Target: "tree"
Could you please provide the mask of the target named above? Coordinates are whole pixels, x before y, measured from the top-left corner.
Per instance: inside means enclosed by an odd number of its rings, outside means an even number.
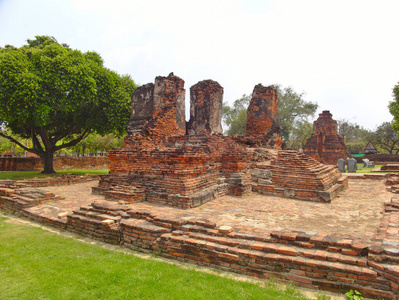
[[[247,108],[249,105],[251,98],[251,96],[245,94],[239,99],[235,100],[233,105],[231,108],[225,101],[223,104],[223,110],[222,115],[224,123],[230,128],[225,132],[229,135],[236,135],[234,134],[244,135],[245,131],[247,112]]]
[[[71,148],[71,150],[79,156],[80,155],[85,156],[86,149],[90,153],[98,153],[100,150],[102,154],[107,150],[113,149],[113,148],[123,146],[123,138],[117,137],[113,133],[103,136],[96,134],[91,134],[87,137]]]
[[[385,122],[383,123],[377,127],[376,131],[373,133],[372,138],[375,145],[379,148],[389,153],[390,154],[398,154],[399,152],[399,141],[398,132],[393,129],[393,122]]]
[[[287,147],[299,147],[302,143],[302,141],[298,141],[299,128],[303,129],[301,133],[306,135],[301,137],[306,141],[306,138],[310,137],[311,131],[309,133],[309,123],[307,119],[315,113],[318,107],[318,103],[308,102],[303,99],[303,93],[299,94],[294,91],[291,87],[282,88],[280,85],[272,85],[277,90],[278,112],[278,120],[282,130],[281,135]],[[230,127],[226,131],[227,135],[241,134],[245,134],[246,116],[246,111],[252,96],[243,95],[243,97],[235,101],[231,108],[227,103],[223,103],[223,122]],[[295,129],[296,142],[292,144],[290,140]]]
[[[102,58],[95,52],[84,52],[72,49],[67,45],[58,43],[55,38],[46,36],[38,36],[33,40],[27,40],[27,44],[19,48],[7,45],[0,49],[0,122],[10,130],[10,135],[5,130],[0,131],[0,135],[10,140],[26,150],[36,154],[41,157],[44,167],[43,173],[53,173],[53,154],[58,150],[76,145],[91,133],[96,133],[103,135],[110,133],[120,134],[124,133],[124,126],[129,120],[131,96],[136,86],[132,79],[128,76],[122,76],[104,67]],[[13,135],[30,139],[33,147],[28,147],[19,142]]]
[[[288,143],[287,148],[294,149],[302,149],[305,145],[307,141],[308,138],[312,135],[313,129],[313,124],[307,121],[297,121],[295,125],[292,129],[290,136],[289,145]]]
[[[288,141],[289,142],[293,129],[303,123],[307,121],[309,117],[313,117],[318,107],[318,103],[308,102],[303,99],[304,93],[297,94],[291,87],[281,88],[280,85],[274,85],[277,91],[278,105],[278,120],[282,129],[281,136],[287,145]]]
[[[388,105],[391,114],[395,117],[394,118],[392,125],[393,129],[397,132],[399,132],[399,83],[393,87],[393,93],[394,101],[390,102],[389,107]]]
[[[338,135],[343,138],[346,146],[349,153],[353,154],[362,153],[365,147],[369,141],[373,139],[372,133],[368,130],[362,127],[356,123],[353,123],[348,120],[344,119],[339,119],[341,120],[337,120],[338,126]]]

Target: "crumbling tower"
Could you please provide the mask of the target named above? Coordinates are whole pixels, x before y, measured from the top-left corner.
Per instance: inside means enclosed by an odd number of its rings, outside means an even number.
[[[223,88],[216,81],[210,80],[205,80],[193,85],[190,89],[190,120],[187,125],[187,132],[189,135],[200,134],[222,134],[221,120],[222,116]]]
[[[185,96],[184,81],[171,73],[168,77],[157,76],[154,82],[137,88],[132,98],[132,112],[130,120],[126,127],[128,133],[123,146],[107,152],[110,162],[108,175],[102,175],[98,186],[92,191],[103,194],[110,199],[120,199],[131,202],[147,201],[186,209],[198,206],[225,194],[241,196],[254,190],[261,193],[274,194],[314,201],[330,201],[343,184],[336,187],[337,180],[341,174],[330,165],[328,169],[319,165],[310,158],[299,156],[292,152],[279,151],[282,141],[278,135],[280,127],[277,121],[277,95],[275,89],[260,85],[255,86],[252,99],[247,114],[247,131],[245,136],[222,136],[221,122],[223,89],[216,81],[204,80],[191,87],[190,118],[186,129],[184,100]],[[298,180],[306,175],[306,182]]]
[[[277,91],[272,87],[265,87],[259,83],[254,88],[249,106],[247,111],[246,130],[245,136],[249,145],[264,146],[280,149],[283,142],[281,138],[278,135],[281,131],[277,118],[278,109],[277,106]]]
[[[132,98],[132,112],[130,120],[126,127],[126,129],[130,136],[143,135],[150,136],[153,141],[161,140],[169,136],[184,135],[186,131],[185,112],[185,97],[184,80],[171,73],[168,77],[159,76],[155,78],[155,83],[149,83],[136,89]]]
[[[338,159],[347,157],[347,151],[346,146],[343,139],[338,136],[337,129],[337,121],[333,120],[331,112],[327,110],[319,114],[319,118],[313,123],[313,132],[311,137],[307,141],[303,149],[304,153],[321,162],[328,164],[337,165]]]

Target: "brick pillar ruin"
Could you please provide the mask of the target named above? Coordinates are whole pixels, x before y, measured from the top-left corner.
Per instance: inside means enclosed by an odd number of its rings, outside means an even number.
[[[132,112],[130,120],[126,127],[129,135],[124,139],[125,143],[122,147],[107,151],[110,173],[102,176],[98,187],[93,188],[93,192],[100,193],[111,199],[122,199],[131,203],[145,201],[187,209],[197,206],[226,194],[241,196],[248,193],[253,189],[258,192],[314,201],[330,201],[345,186],[345,182],[339,179],[341,175],[335,166],[324,166],[303,154],[299,155],[294,151],[278,151],[283,141],[278,135],[280,129],[277,119],[277,93],[272,87],[255,86],[252,99],[247,112],[247,132],[245,136],[222,136],[221,119],[223,89],[217,82],[210,80],[202,81],[191,87],[191,117],[186,129],[184,118],[184,81],[171,73],[168,77],[157,76],[154,82],[137,88],[132,98]],[[329,127],[336,128],[328,123],[316,127],[323,132],[330,132]]]
[[[313,132],[311,137],[307,141],[303,149],[304,153],[318,160],[323,163],[337,165],[338,159],[347,157],[347,151],[346,146],[343,139],[338,136],[337,129],[337,121],[333,120],[331,112],[327,110],[319,114],[319,118],[313,123]]]
[[[202,134],[206,134],[210,135],[215,134],[222,134],[221,120],[222,116],[223,91],[223,87],[220,86],[218,82],[211,80],[205,80],[193,85],[190,89],[190,120],[187,124],[187,132],[189,135]]]
[[[246,130],[245,136],[247,137],[249,144],[264,145],[270,146],[274,148],[280,148],[283,141],[278,135],[281,131],[280,126],[277,120],[277,91],[271,87],[265,87],[259,84],[254,87],[251,100],[247,111]]]
[[[155,83],[150,83],[137,88],[134,93],[132,99],[132,114],[126,129],[130,136],[139,135],[144,135],[151,136],[152,139],[157,140],[167,137],[172,136],[184,135],[186,130],[185,113],[185,97],[184,80],[171,73],[168,77],[159,76],[155,78]]]
[[[129,121],[126,127],[126,131],[131,135],[140,134],[142,129],[147,122],[151,119],[153,115],[154,99],[154,83],[149,83],[144,85],[137,88],[134,93],[132,97],[131,108],[131,116]]]

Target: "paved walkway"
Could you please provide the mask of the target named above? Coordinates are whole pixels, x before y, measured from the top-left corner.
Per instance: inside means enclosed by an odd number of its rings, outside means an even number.
[[[269,230],[286,229],[308,232],[324,232],[328,234],[338,233],[351,235],[355,237],[367,237],[372,238],[376,232],[382,216],[384,202],[389,202],[392,194],[386,191],[383,181],[366,180],[349,180],[349,187],[329,204],[289,199],[278,197],[253,194],[242,198],[229,196],[222,197],[190,210],[183,210],[145,202],[128,205],[133,209],[141,211],[147,211],[159,216],[187,219],[204,219],[220,225],[230,225],[238,232],[258,234]],[[55,215],[61,212],[70,212],[74,209],[97,200],[105,200],[101,195],[91,195],[91,188],[99,183],[95,181],[76,185],[40,188],[61,196],[66,199],[38,207],[41,213]]]

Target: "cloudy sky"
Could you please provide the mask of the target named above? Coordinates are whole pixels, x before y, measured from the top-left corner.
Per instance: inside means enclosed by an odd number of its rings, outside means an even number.
[[[398,37],[399,21],[399,0],[370,1],[366,0],[303,1],[243,0],[203,0],[199,1],[183,0],[111,0],[0,0],[0,47],[9,44],[19,47],[37,35],[54,36],[58,41],[83,51],[94,50],[102,56],[107,67],[121,74],[129,74],[139,84],[151,83],[157,75],[167,76],[171,72],[185,80],[186,90],[199,81],[206,79],[217,80],[224,88],[224,100],[231,103],[245,94],[250,94],[256,84],[291,86],[298,92],[305,92],[305,99],[319,104],[318,114],[323,110],[330,110],[334,119],[346,119],[372,130],[379,124],[392,119],[387,106],[392,99],[392,89],[399,81],[399,41]],[[187,93],[186,100],[188,110],[189,97]]]

